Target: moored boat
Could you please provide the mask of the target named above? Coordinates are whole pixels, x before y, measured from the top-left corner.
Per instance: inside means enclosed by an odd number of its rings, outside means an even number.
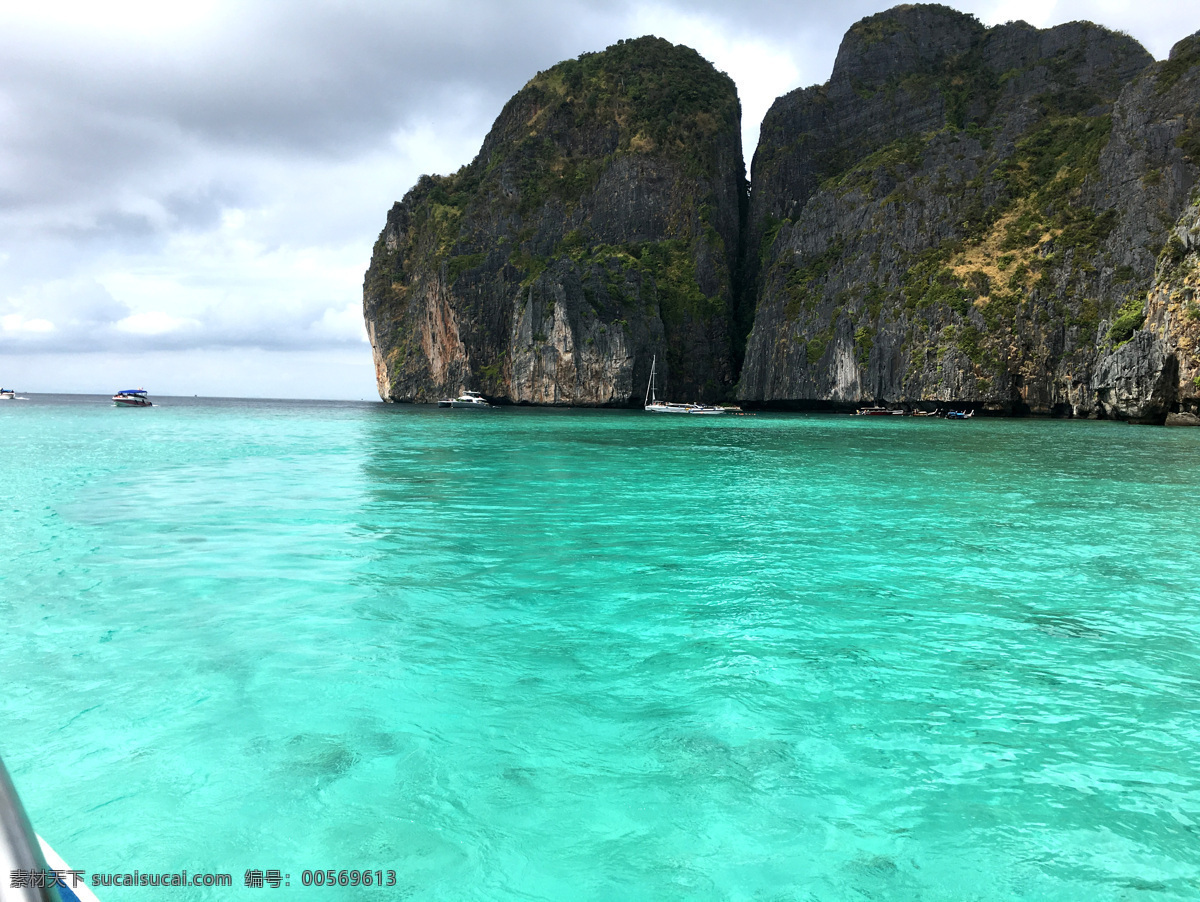
[[[656,354],[652,359],[652,368],[643,407],[648,412],[696,415],[721,415],[730,412],[739,412],[740,408],[730,408],[694,403],[680,403],[661,401],[656,398]]]
[[[464,391],[460,396],[451,400],[440,400],[437,405],[441,408],[468,409],[491,409],[495,406],[491,404],[479,393],[472,391]]]
[[[891,409],[884,407],[864,407],[855,411],[855,415],[860,416],[903,416],[906,412],[901,409]]]
[[[112,399],[114,406],[123,407],[144,407],[153,406],[147,395],[146,389],[136,389],[134,390],[120,390],[114,395]]]

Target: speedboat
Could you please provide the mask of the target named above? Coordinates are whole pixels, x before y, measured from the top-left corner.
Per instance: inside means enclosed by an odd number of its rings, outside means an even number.
[[[122,407],[144,407],[153,406],[151,401],[149,400],[145,389],[136,389],[134,390],[120,390],[113,396],[112,400],[115,406]]]
[[[975,411],[969,411],[951,410],[946,413],[945,419],[961,420],[973,417]]]
[[[479,393],[472,391],[465,391],[454,400],[440,400],[437,405],[442,408],[467,409],[490,409],[494,407]]]
[[[688,405],[687,413],[691,415],[720,415],[725,414],[731,411],[737,411],[741,408],[731,407],[722,407],[696,403]]]
[[[903,416],[905,412],[901,409],[894,410],[883,407],[866,407],[856,410],[855,415],[862,416],[890,416],[892,415]]]
[[[12,400],[16,398],[15,390],[0,388],[0,400]]]

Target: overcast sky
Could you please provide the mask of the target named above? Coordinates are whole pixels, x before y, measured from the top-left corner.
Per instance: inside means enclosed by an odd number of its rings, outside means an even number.
[[[735,79],[743,105],[745,156],[751,158],[762,116],[778,94],[827,80],[841,36],[853,22],[886,7],[858,0],[644,2],[556,0],[362,0],[263,2],[128,0],[0,0],[0,385],[30,392],[106,393],[139,384],[157,394],[378,399],[361,316],[361,280],[388,209],[425,173],[450,173],[472,158],[503,103],[540,69],[625,38],[653,34],[691,46]],[[1200,4],[1163,0],[989,0],[949,3],[991,24],[1019,18],[1041,27],[1086,18],[1133,35],[1161,60],[1175,41],[1200,29]]]

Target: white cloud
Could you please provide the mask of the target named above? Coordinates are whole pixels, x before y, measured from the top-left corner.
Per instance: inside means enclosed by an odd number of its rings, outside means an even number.
[[[14,340],[21,345],[64,342],[66,346],[76,346],[104,333],[113,323],[129,314],[128,308],[116,301],[106,289],[92,277],[72,279],[50,279],[27,286],[25,290],[0,300],[0,322],[4,323],[0,336],[0,346]]]
[[[114,327],[120,331],[149,336],[160,335],[187,329],[193,329],[200,326],[199,321],[192,319],[175,317],[160,311],[149,311],[141,313],[133,314],[117,322]]]
[[[17,313],[0,317],[0,331],[7,333],[46,333],[55,331],[55,325],[46,319],[38,318],[27,318],[21,314]]]
[[[368,343],[361,303],[356,301],[339,310],[331,308],[326,308],[316,326],[322,334],[339,337],[347,342]]]
[[[999,0],[999,2],[986,3],[975,10],[981,21],[988,25],[1020,20],[1040,28],[1061,21],[1056,15],[1057,0]]]

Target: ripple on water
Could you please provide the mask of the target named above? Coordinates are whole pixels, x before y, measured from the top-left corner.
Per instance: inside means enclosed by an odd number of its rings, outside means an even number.
[[[861,423],[848,418],[761,415],[716,423],[667,423],[633,413],[516,411],[472,421],[412,407],[194,402],[134,420],[67,403],[24,405],[19,429],[0,430],[8,475],[3,487],[0,665],[5,752],[40,829],[73,864],[100,872],[131,862],[163,869],[366,867],[397,870],[393,899],[1184,899],[1200,897],[1196,696],[1200,691],[1200,575],[1194,561],[1197,432],[1027,421]]]

